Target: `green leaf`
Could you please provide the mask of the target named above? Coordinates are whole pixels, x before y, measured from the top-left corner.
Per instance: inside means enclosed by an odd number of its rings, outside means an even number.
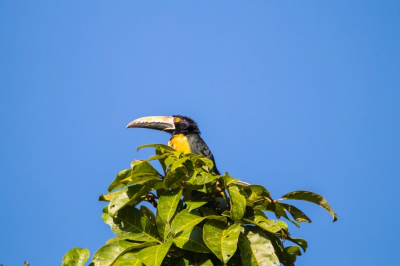
[[[105,223],[111,226],[113,223],[113,219],[108,213],[108,206],[105,206],[103,209],[102,218]]]
[[[239,247],[241,251],[241,257],[243,265],[260,266],[275,266],[280,265],[279,260],[274,251],[274,248],[271,241],[263,230],[257,227],[252,227],[244,226],[244,233],[241,233],[239,237]]]
[[[186,203],[188,207],[188,211],[190,211],[198,208],[204,205],[209,201],[205,199],[196,199],[194,200],[189,200],[184,203]]]
[[[287,217],[286,213],[286,209],[280,204],[276,202],[271,202],[273,203],[261,204],[265,206],[266,206],[265,210],[274,212],[277,218],[280,218],[282,216]]]
[[[174,162],[171,167],[171,171],[173,171],[179,167],[180,167],[184,166],[182,164],[189,159],[189,158],[185,156],[185,157],[179,159]]]
[[[286,194],[281,197],[284,199],[301,200],[311,202],[316,204],[320,206],[326,210],[331,214],[333,218],[333,222],[334,222],[338,219],[336,214],[335,214],[333,210],[324,197],[316,193],[308,191],[302,191],[298,190],[300,191],[294,191]]]
[[[106,245],[100,248],[93,256],[92,263],[96,266],[109,266],[114,265],[113,263],[122,255],[130,250],[135,249],[146,247],[150,245],[153,245],[153,243],[134,243],[123,240],[115,242]]]
[[[168,241],[164,243],[163,244],[150,247],[144,249],[139,252],[139,259],[147,266],[160,266],[162,262],[173,242],[172,241]]]
[[[201,161],[207,166],[207,170],[210,171],[212,168],[213,170],[214,165],[213,161],[202,155],[203,156],[201,156],[197,159]]]
[[[168,151],[172,151],[172,152],[176,151],[176,150],[169,146],[162,144],[145,144],[147,145],[142,145],[137,148],[137,152],[138,151],[143,148],[150,148],[148,147],[155,148],[160,148],[163,152]]]
[[[170,222],[175,213],[177,209],[178,204],[182,196],[182,189],[175,189],[164,192],[159,199],[158,204],[157,211],[158,209],[158,215],[160,215],[162,219],[168,223]]]
[[[194,175],[188,180],[186,182],[193,185],[200,185],[207,184],[219,178],[219,177],[220,176],[205,172],[200,172],[196,175]]]
[[[207,190],[207,186],[205,184],[201,185],[192,185],[186,182],[185,184],[184,182],[184,187],[187,189],[193,190],[203,193],[211,193]]]
[[[142,196],[148,193],[150,189],[146,186],[140,185],[135,185],[124,189],[121,193],[114,197],[110,202],[108,212],[110,216],[114,216],[116,212],[120,211],[119,210],[127,205],[131,205]]]
[[[237,186],[233,185],[227,188],[230,196],[231,210],[231,219],[235,221],[238,220],[242,219],[244,215],[246,207],[246,200],[243,195],[241,195],[239,191]]]
[[[114,242],[116,242],[122,240],[126,240],[118,236],[113,238],[112,238],[106,241],[106,244],[110,244]]]
[[[291,214],[296,221],[300,223],[301,222],[307,222],[311,223],[311,219],[302,212],[302,211],[295,207],[295,206],[283,203],[278,203],[282,206]]]
[[[289,246],[291,247],[286,247],[285,249],[288,254],[293,254],[299,256],[303,255],[302,254],[299,247],[297,246]]]
[[[259,185],[251,185],[249,186],[254,193],[256,193],[257,196],[260,196],[270,198],[270,194],[268,190],[266,190],[263,186]]]
[[[178,157],[176,156],[174,155],[176,154],[172,154],[166,158],[165,161],[164,161],[167,166],[173,165],[176,161],[177,159],[178,161]]]
[[[123,192],[121,189],[120,191],[112,192],[114,193],[109,193],[105,195],[101,194],[99,197],[99,201],[102,201],[109,202],[116,196],[122,193]]]
[[[281,263],[285,266],[295,266],[291,263],[291,259],[289,262],[287,259],[287,254],[285,251],[285,249],[281,240],[278,236],[277,234],[268,232],[269,231],[264,231],[265,235],[266,234],[274,248],[275,252]]]
[[[208,253],[210,252],[203,240],[202,232],[202,228],[201,228],[197,226],[192,227],[194,228],[190,228],[182,232],[177,234],[173,241],[177,247],[187,250],[196,252],[201,253]]]
[[[156,228],[152,224],[148,218],[139,210],[134,207],[128,205],[121,209],[114,218],[111,227],[113,232],[119,236],[128,239],[136,241],[153,242],[160,242]]]
[[[150,209],[143,205],[140,206],[140,211],[148,218],[153,225],[156,225],[156,218],[154,214]]]
[[[124,186],[128,186],[136,184],[142,184],[146,183],[150,181],[156,181],[160,180],[161,182],[160,176],[155,175],[146,173],[137,173],[125,179],[121,180],[121,182],[123,185]]]
[[[226,223],[226,219],[225,217],[213,215],[209,216],[202,217],[198,212],[194,210],[190,212],[186,209],[178,213],[172,222],[171,227],[171,231],[173,235],[175,235],[180,232],[193,227],[205,219],[214,219],[222,221]]]
[[[204,224],[203,231],[203,238],[205,243],[210,250],[225,264],[226,264],[236,251],[237,247],[238,239],[241,228],[240,224],[236,223],[228,227],[226,224],[220,221],[213,220],[209,220]]]
[[[159,146],[155,149],[156,155],[156,156],[160,156],[161,157],[157,159],[162,167],[164,175],[166,174],[166,170],[165,159],[168,155],[169,157],[169,153],[164,153],[165,150],[163,149]]]
[[[226,172],[225,171],[225,175],[221,176],[222,183],[223,183],[225,187],[231,186],[230,185],[235,183],[241,179],[234,179]]]
[[[64,256],[62,260],[62,266],[84,266],[85,263],[88,258],[89,258],[90,254],[89,250],[88,249],[84,249],[77,247],[68,251]]]
[[[178,168],[174,171],[167,170],[167,173],[164,179],[164,186],[169,188],[170,187],[179,187],[179,184],[175,184],[179,181],[183,179],[186,175],[185,169],[182,168]]]
[[[271,220],[267,219],[262,216],[256,215],[257,216],[252,216],[247,218],[243,218],[243,221],[256,225],[265,230],[273,233],[277,233],[283,229],[286,231],[288,230],[288,227],[286,223],[282,221],[276,220]]]
[[[304,239],[299,238],[295,238],[289,237],[288,240],[298,245],[302,248],[305,253],[307,249],[308,248],[308,244],[306,240]]]
[[[157,212],[156,219],[157,230],[162,240],[165,242],[171,231],[171,227],[169,223],[165,222]]]
[[[128,252],[124,254],[120,257],[117,260],[112,266],[141,266],[143,265],[139,258],[138,259],[139,249],[138,251],[130,252]]]
[[[127,186],[136,183],[142,183],[146,182],[150,180],[154,180],[159,179],[160,175],[156,169],[149,163],[145,161],[141,161],[136,165],[134,165],[132,169],[126,169],[118,173],[114,181],[110,185],[108,189],[109,193],[113,190]]]
[[[202,217],[198,212],[194,210],[190,212],[186,209],[176,215],[176,216],[172,222],[171,227],[171,231],[173,235],[174,235],[182,231],[193,227],[205,219],[205,217]]]

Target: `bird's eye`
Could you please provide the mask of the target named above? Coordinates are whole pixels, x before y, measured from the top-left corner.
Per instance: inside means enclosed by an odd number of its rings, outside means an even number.
[[[175,118],[175,122],[177,123],[181,121],[181,119],[179,118]]]

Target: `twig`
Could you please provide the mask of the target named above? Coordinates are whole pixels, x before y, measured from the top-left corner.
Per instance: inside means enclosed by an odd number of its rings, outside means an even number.
[[[155,195],[151,193],[149,193],[145,199],[145,201],[149,202],[154,208],[157,208],[158,204],[156,200],[155,199]]]

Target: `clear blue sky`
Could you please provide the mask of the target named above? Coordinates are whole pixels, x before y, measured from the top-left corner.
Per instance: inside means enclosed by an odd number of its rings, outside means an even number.
[[[62,257],[69,249],[77,246],[89,248],[92,255],[113,234],[100,218],[103,204],[96,200],[120,170],[128,168],[133,159],[147,158],[152,151],[135,151],[140,144],[168,142],[169,134],[142,129],[125,130],[126,123],[141,116],[178,114],[190,116],[198,122],[203,136],[215,155],[219,169],[245,181],[265,185],[276,199],[288,191],[300,189],[315,191],[325,196],[339,216],[339,221],[332,224],[330,215],[319,207],[309,204],[299,204],[314,222],[298,230],[291,225],[292,235],[309,240],[309,250],[295,266],[392,265],[397,258],[399,227],[400,111],[400,1],[278,1],[274,0],[234,1],[62,1],[29,1],[5,0],[0,2],[0,181],[2,210],[0,216],[0,262],[7,266],[22,265],[25,259],[33,266],[60,266]]]

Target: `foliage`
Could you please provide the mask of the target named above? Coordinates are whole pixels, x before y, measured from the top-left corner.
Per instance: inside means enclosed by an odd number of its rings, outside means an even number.
[[[292,266],[300,255],[308,249],[306,240],[292,237],[289,232],[287,222],[278,219],[282,217],[297,226],[303,222],[311,222],[310,218],[297,208],[281,201],[286,200],[302,200],[317,204],[329,212],[335,222],[338,218],[325,199],[316,193],[305,191],[295,191],[285,194],[280,200],[274,200],[267,189],[259,185],[250,185],[233,178],[227,173],[222,176],[216,175],[212,172],[213,162],[201,155],[185,154],[160,144],[142,146],[138,148],[155,147],[156,155],[148,159],[132,162],[131,167],[118,173],[115,179],[109,186],[107,195],[101,195],[99,200],[110,202],[103,210],[103,220],[117,236],[109,241],[94,254],[90,266],[113,266],[144,265],[148,266],[189,265],[242,265],[246,266],[259,265],[267,266],[276,265]],[[64,255],[62,266],[74,266],[83,265],[89,256],[89,250],[80,248],[74,248]],[[164,171],[161,175],[149,162],[158,161]],[[154,212],[145,206],[139,204],[144,201],[151,203],[155,209]],[[294,245],[287,245],[288,241]]]

